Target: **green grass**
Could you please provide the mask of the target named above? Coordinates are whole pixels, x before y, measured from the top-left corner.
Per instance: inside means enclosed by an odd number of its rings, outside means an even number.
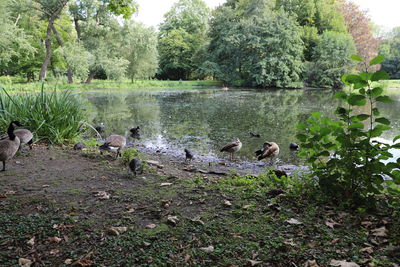
[[[218,81],[206,80],[182,81],[171,81],[149,80],[135,80],[132,82],[129,80],[118,81],[106,80],[93,80],[90,84],[78,83],[69,84],[62,80],[52,80],[44,82],[19,83],[5,82],[1,83],[1,78],[0,81],[0,85],[4,86],[5,89],[10,92],[31,92],[40,91],[43,84],[44,90],[52,90],[55,88],[63,90],[67,89],[76,90],[99,89],[131,88],[173,88],[180,87],[178,88],[204,86],[210,87],[217,86],[222,86],[222,83]]]
[[[66,140],[76,138],[79,134],[79,130],[82,124],[87,118],[86,113],[80,100],[69,91],[65,91],[59,92],[56,90],[49,92],[43,90],[39,93],[26,93],[10,95],[7,90],[3,89],[0,93],[0,129],[5,132],[10,122],[14,120],[18,120],[23,124],[24,128],[31,130],[34,134],[34,140],[45,140],[53,144],[61,144]]]

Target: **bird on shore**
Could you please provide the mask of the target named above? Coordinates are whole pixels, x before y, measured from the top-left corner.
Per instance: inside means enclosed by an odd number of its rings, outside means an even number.
[[[291,142],[289,146],[290,150],[295,151],[297,151],[299,149],[299,145],[297,143],[293,142]]]
[[[14,134],[14,130],[16,126],[22,126],[21,122],[16,121],[12,121],[9,125],[7,132],[8,134],[8,138],[6,139],[0,140],[0,161],[2,161],[3,165],[3,169],[0,171],[5,171],[5,169],[6,161],[10,159],[15,155],[18,150],[20,146],[20,139]]]
[[[140,130],[140,126],[135,126],[137,127],[132,127],[130,130],[132,139],[133,138],[140,139],[140,135],[139,130]]]
[[[253,137],[259,138],[262,136],[258,133],[250,132],[250,136]]]
[[[186,148],[184,149],[185,155],[185,161],[189,160],[191,161],[194,157],[193,153],[187,149]]]
[[[135,158],[133,159],[129,162],[129,167],[132,172],[134,175],[135,177],[138,173],[142,174],[143,172],[143,165],[141,161],[141,160]]]
[[[227,144],[222,148],[221,148],[220,152],[227,152],[231,154],[231,160],[233,160],[233,154],[241,149],[242,145],[241,141],[237,138],[236,141],[231,142]]]
[[[19,150],[26,144],[28,144],[30,149],[32,149],[33,140],[33,136],[32,132],[26,129],[16,129],[18,130],[14,130],[14,134],[18,137],[20,141],[20,145]],[[7,136],[2,137],[0,140],[10,139],[9,138],[8,134]]]
[[[95,127],[96,131],[100,134],[104,132],[105,127],[104,123],[100,123],[99,125]]]
[[[84,143],[80,142],[79,142],[75,144],[73,148],[75,150],[81,150],[86,147]]]
[[[270,158],[272,163],[274,159],[278,156],[279,152],[279,146],[274,142],[270,142],[266,141],[265,143],[264,141],[263,148],[261,149],[256,151],[255,153],[258,157],[258,160],[267,159],[265,158]]]
[[[120,150],[121,151],[126,145],[126,138],[120,135],[113,134],[115,135],[110,135],[110,136],[106,138],[105,143],[99,147],[101,149],[99,150],[116,151],[117,153],[116,157],[121,156]]]

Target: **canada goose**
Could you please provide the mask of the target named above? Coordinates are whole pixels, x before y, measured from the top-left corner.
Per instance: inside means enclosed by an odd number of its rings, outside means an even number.
[[[32,132],[26,129],[16,129],[18,130],[14,130],[14,134],[20,139],[20,147],[21,147],[26,144],[28,144],[30,149],[32,149],[32,144],[33,136]]]
[[[274,142],[270,142],[266,141],[263,145],[263,148],[255,152],[255,153],[258,157],[259,155],[258,160],[261,160],[265,158],[270,158],[272,163],[273,159],[278,156],[279,152],[279,146]]]
[[[121,155],[120,150],[121,150],[125,147],[126,143],[126,138],[120,135],[117,135],[113,134],[115,135],[110,135],[110,136],[106,138],[105,143],[99,147],[102,150],[116,150],[117,152],[117,158]]]
[[[192,152],[185,148],[184,150],[185,154],[185,161],[190,160],[191,160],[195,157],[194,156]]]
[[[20,146],[20,141],[19,139],[14,133],[15,126],[22,126],[20,122],[16,121],[12,121],[9,126],[7,131],[9,139],[0,140],[0,159],[3,163],[3,167],[2,171],[5,171],[5,162],[13,157],[18,150]]]
[[[81,150],[86,147],[84,143],[80,142],[79,142],[75,144],[73,148],[75,150]]]
[[[262,136],[258,133],[256,133],[250,132],[250,136],[253,137],[259,138]]]
[[[100,123],[99,125],[95,127],[96,131],[100,134],[104,132],[105,126],[103,123]]]
[[[143,172],[143,167],[142,162],[138,159],[135,158],[133,159],[129,162],[129,167],[132,172],[134,175],[135,177],[138,173],[142,174]]]
[[[290,150],[298,150],[299,149],[299,145],[297,143],[293,142],[291,142],[289,146]]]
[[[236,141],[231,142],[225,145],[220,151],[221,152],[227,152],[231,154],[231,160],[233,160],[233,154],[241,149],[242,145],[241,141],[237,138]]]

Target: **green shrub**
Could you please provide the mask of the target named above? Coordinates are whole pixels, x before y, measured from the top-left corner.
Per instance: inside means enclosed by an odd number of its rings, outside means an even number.
[[[0,128],[6,130],[11,120],[18,120],[28,129],[33,132],[36,140],[45,140],[52,144],[61,144],[66,140],[76,138],[79,134],[80,126],[86,118],[86,113],[81,102],[69,91],[58,92],[55,90],[51,92],[46,92],[42,89],[41,93],[31,94],[26,94],[10,95],[4,88],[0,93]]]
[[[376,102],[388,103],[392,100],[383,94],[382,84],[377,81],[389,78],[388,74],[382,70],[374,73],[361,73],[357,75],[344,75],[341,80],[351,88],[347,91],[340,91],[336,93],[335,97],[341,100],[344,105],[337,108],[338,121],[333,121],[327,118],[321,117],[320,113],[316,112],[304,123],[300,123],[298,127],[300,132],[297,136],[301,143],[301,155],[305,157],[311,166],[312,173],[319,179],[319,184],[324,193],[338,201],[354,204],[362,204],[374,208],[378,195],[382,194],[384,179],[385,175],[391,177],[398,187],[400,183],[399,159],[396,163],[382,163],[393,156],[388,149],[399,148],[399,144],[392,145],[374,142],[374,138],[380,137],[384,131],[390,129],[390,121],[386,118],[380,116],[380,112],[376,106]],[[376,65],[383,61],[383,57],[379,56],[372,60],[369,65]],[[359,56],[353,55],[353,60],[362,61]],[[393,143],[400,137],[394,138]]]

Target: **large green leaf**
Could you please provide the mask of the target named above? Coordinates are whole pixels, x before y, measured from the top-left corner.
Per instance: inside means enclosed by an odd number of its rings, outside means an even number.
[[[390,125],[390,121],[386,118],[382,117],[378,118],[376,118],[375,121],[376,122],[386,125]]]
[[[354,54],[349,57],[352,59],[352,60],[362,62],[363,60],[363,58],[358,55]]]
[[[347,128],[352,129],[364,129],[364,124],[360,122],[356,123],[354,123],[348,126],[350,127]]]
[[[369,65],[370,63],[370,66],[382,63],[384,60],[384,56],[378,56],[374,58],[370,61]]]
[[[374,73],[373,74],[371,78],[371,82],[372,81],[386,80],[390,79],[390,77],[388,73],[387,72],[383,70],[380,70]]]
[[[362,106],[366,103],[366,99],[365,96],[361,95],[351,95],[348,100],[348,102],[350,105],[357,106]]]
[[[370,91],[370,95],[373,97],[376,97],[382,94],[383,92],[383,88],[378,87],[376,88],[375,88]]]
[[[391,103],[394,101],[388,96],[380,96],[376,98],[376,102],[377,101],[384,103]]]

